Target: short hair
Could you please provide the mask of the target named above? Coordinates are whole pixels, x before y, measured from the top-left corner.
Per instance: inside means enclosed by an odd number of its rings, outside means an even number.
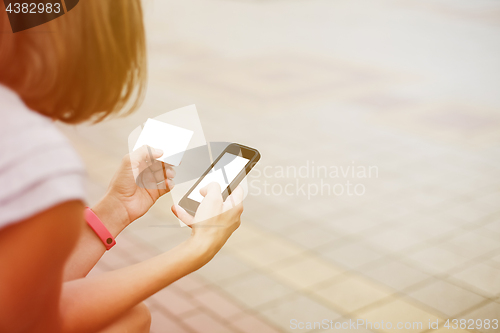
[[[62,16],[39,26],[12,34],[6,11],[0,12],[0,83],[8,87],[17,93],[29,108],[47,116],[68,123],[78,123],[88,120],[98,122],[112,114],[128,114],[139,106],[144,95],[147,69],[146,64],[145,38],[141,0],[83,0],[73,9]]]

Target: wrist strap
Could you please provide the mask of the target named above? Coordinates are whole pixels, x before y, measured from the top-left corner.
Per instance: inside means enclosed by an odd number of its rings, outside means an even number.
[[[88,206],[85,210],[85,219],[88,224],[93,230],[101,240],[105,246],[107,250],[111,249],[116,243],[114,238],[102,222]]]

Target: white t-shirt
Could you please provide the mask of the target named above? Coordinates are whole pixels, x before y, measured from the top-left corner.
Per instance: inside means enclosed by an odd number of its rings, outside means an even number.
[[[80,200],[85,201],[85,183],[86,175],[83,163],[67,139],[56,127],[51,119],[29,109],[15,93],[0,84],[0,229],[12,223],[19,222],[58,204],[71,200]]]

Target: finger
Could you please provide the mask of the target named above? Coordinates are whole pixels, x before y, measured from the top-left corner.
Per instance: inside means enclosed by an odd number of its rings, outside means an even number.
[[[163,151],[160,149],[156,149],[150,146],[146,145],[144,145],[132,153],[138,152],[136,156],[141,160],[145,160],[148,161],[152,165],[155,161],[155,160],[163,155]],[[160,163],[159,160],[158,163]]]
[[[165,181],[163,181],[157,184],[158,192],[158,193],[160,197],[169,192],[174,188],[175,184],[173,180],[167,179],[165,183]]]
[[[139,180],[139,177],[142,181],[141,187],[148,190],[155,190],[158,188],[158,184],[160,184],[163,180],[164,179],[157,180],[154,175],[150,169],[145,169],[140,175],[138,178]]]
[[[171,178],[165,178],[163,170],[159,170],[159,171],[154,172],[154,183],[158,185],[158,189],[163,189],[170,190],[174,188],[175,184],[174,180]],[[167,172],[168,175],[172,176],[172,174]],[[144,171],[147,172],[148,170]]]
[[[215,182],[212,182],[200,189],[200,194],[205,197],[209,194],[211,194],[211,196],[216,196],[214,195],[219,194],[222,198],[221,191],[222,193],[219,183]]]
[[[158,170],[153,173],[155,179],[157,183],[164,181],[166,179],[167,179],[164,175],[164,174],[163,170]]]
[[[157,171],[155,171],[155,176],[161,176],[157,179],[163,178],[167,178],[171,179],[175,178],[176,174],[176,172],[173,168],[168,166],[169,165],[165,165],[165,167]]]
[[[227,197],[224,203],[224,209],[222,210],[226,211],[235,207],[241,204],[242,204],[244,197],[244,192],[242,187],[238,186],[231,194],[231,195]]]
[[[181,221],[187,225],[189,225],[193,223],[194,217],[192,216],[184,210],[181,206],[177,205],[172,205],[171,209],[175,216],[181,220]]]
[[[132,169],[135,177],[137,178],[139,174],[141,174],[145,169],[150,167],[155,162],[154,157],[160,155],[161,152],[154,149],[148,146],[142,146],[142,147],[131,153],[129,157]]]
[[[206,198],[202,201],[213,202],[221,203],[223,202],[220,184],[216,182],[211,182],[200,190],[200,194]]]
[[[163,165],[164,163],[160,161],[156,160],[155,159],[151,165],[150,164],[150,169],[154,171],[161,170],[163,169]]]
[[[173,189],[175,185],[175,182],[171,179],[162,179],[158,180],[156,177],[150,182],[155,185],[153,187],[158,189],[159,190],[166,190],[163,192],[161,192],[161,196],[162,195]],[[160,177],[163,178],[163,176]]]
[[[200,192],[204,197],[197,210],[195,217],[196,221],[204,221],[216,216],[222,213],[222,207],[223,202],[220,185],[216,182],[212,182],[200,190]]]
[[[154,163],[156,158],[158,158],[163,155],[163,151],[160,149],[155,149],[145,145],[136,150],[129,155],[132,168],[136,176]]]

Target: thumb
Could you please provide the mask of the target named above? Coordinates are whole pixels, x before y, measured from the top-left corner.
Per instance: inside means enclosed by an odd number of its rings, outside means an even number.
[[[172,211],[178,219],[180,219],[183,223],[187,225],[191,225],[193,222],[193,216],[192,216],[184,210],[181,206],[177,205],[173,205],[171,208]]]
[[[200,193],[203,197],[207,197],[216,198],[219,196],[222,198],[221,191],[222,193],[219,183],[215,182],[212,182],[200,189]]]
[[[154,160],[162,156],[164,152],[160,149],[155,149],[149,146],[145,145],[132,152],[129,156],[131,165],[135,178],[154,162]]]
[[[223,202],[220,185],[216,182],[212,182],[205,187],[200,190],[200,192],[204,197],[204,198],[198,208],[195,217],[196,222],[203,221],[218,215],[222,212],[222,207]]]

